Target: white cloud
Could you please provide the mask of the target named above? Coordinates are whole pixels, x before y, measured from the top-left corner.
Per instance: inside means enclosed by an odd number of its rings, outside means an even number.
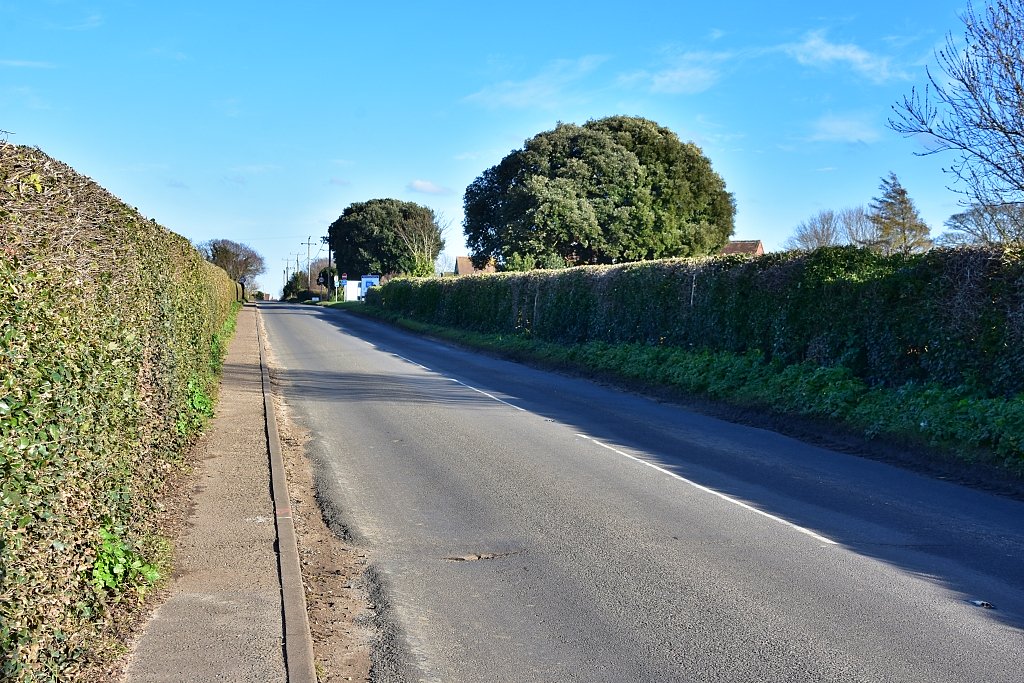
[[[4,67],[17,68],[50,69],[56,68],[56,65],[48,62],[44,62],[24,60],[0,60],[0,66]]]
[[[347,187],[351,185],[351,181],[342,178],[332,177],[328,180],[328,184],[341,187]]]
[[[465,100],[494,108],[505,107],[528,108],[551,108],[560,106],[568,98],[567,92],[572,86],[597,69],[607,58],[591,54],[575,60],[558,60],[549,64],[537,75],[524,80],[507,80],[486,87],[466,97]]]
[[[429,194],[440,195],[450,194],[452,191],[431,181],[417,179],[412,181],[407,185],[407,189],[414,192]]]
[[[241,100],[237,98],[232,97],[230,98],[225,98],[212,103],[214,108],[220,111],[223,116],[230,118],[236,118],[242,114]]]
[[[152,48],[149,52],[153,57],[175,61],[188,61],[189,57],[186,53],[172,49],[160,48]]]
[[[81,31],[92,30],[98,28],[104,24],[103,16],[97,13],[93,13],[84,18],[82,21],[75,24],[59,26],[57,27],[61,30],[74,31]]]
[[[51,108],[50,104],[40,96],[36,90],[30,87],[24,86],[8,88],[0,92],[7,98],[20,101],[22,106],[34,110],[47,110]]]
[[[265,164],[255,164],[239,165],[231,168],[232,172],[245,174],[263,174],[278,169],[279,167],[273,164]]]
[[[863,76],[877,83],[906,78],[906,74],[892,68],[889,58],[875,55],[852,43],[833,43],[826,38],[824,29],[807,34],[802,42],[783,46],[782,50],[797,60],[800,64],[822,68],[835,64],[844,64]]]
[[[807,140],[820,142],[870,143],[881,139],[881,134],[872,123],[869,116],[853,114],[842,116],[830,114],[826,114],[813,123],[811,134]]]
[[[640,71],[622,76],[619,80],[621,86],[639,85],[654,94],[694,94],[707,91],[721,79],[720,65],[731,57],[730,53],[698,52],[688,52],[672,56],[665,67],[656,71]]]

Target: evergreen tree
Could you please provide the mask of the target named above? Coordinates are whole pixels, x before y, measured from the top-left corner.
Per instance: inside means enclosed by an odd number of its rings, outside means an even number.
[[[493,259],[505,268],[543,267],[635,261],[677,256],[697,256],[715,253],[726,244],[733,230],[735,206],[733,197],[700,149],[691,143],[684,143],[671,131],[643,118],[618,116],[588,122],[583,125],[559,124],[555,129],[538,134],[475,180],[468,188],[464,198],[466,243],[478,268]]]
[[[900,253],[904,255],[926,251],[932,246],[929,227],[924,223],[905,188],[901,185],[895,174],[890,172],[888,178],[884,178],[880,186],[882,193],[880,197],[874,198],[869,208],[868,218],[877,230],[877,242],[867,245],[886,254]]]

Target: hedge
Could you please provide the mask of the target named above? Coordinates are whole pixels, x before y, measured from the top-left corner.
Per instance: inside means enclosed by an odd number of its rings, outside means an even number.
[[[154,513],[160,488],[211,411],[211,395],[220,352],[220,333],[240,292],[224,272],[205,261],[186,240],[149,220],[70,168],[35,149],[0,142],[0,504],[0,658],[3,681],[68,680],[103,658],[110,643],[112,608],[122,601],[139,599],[153,578]]]
[[[853,247],[837,247],[808,252],[784,252],[755,258],[735,256],[690,260],[666,260],[618,265],[447,278],[395,279],[370,292],[366,301],[398,314],[436,324],[484,333],[516,333],[558,343],[637,343],[743,354],[757,351],[767,363],[796,364],[809,362],[825,367],[843,367],[870,386],[901,386],[911,382],[958,388],[977,397],[1012,397],[1024,391],[1024,252],[1019,248],[974,248],[936,249],[920,255],[886,256]]]

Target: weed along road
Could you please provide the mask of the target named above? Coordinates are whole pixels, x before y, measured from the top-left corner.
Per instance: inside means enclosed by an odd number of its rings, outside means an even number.
[[[574,378],[548,373],[430,341],[343,312],[286,304],[260,304],[275,364],[274,381],[296,420],[309,430],[320,495],[332,515],[369,554],[380,633],[377,681],[1024,681],[1024,504],[810,445],[766,431],[732,424]]]

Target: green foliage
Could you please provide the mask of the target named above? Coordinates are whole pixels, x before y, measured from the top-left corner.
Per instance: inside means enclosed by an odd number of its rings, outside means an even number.
[[[73,170],[33,149],[0,143],[0,491],[0,678],[13,681],[68,680],[99,659],[110,632],[111,606],[130,594],[137,596],[151,578],[157,549],[152,540],[158,491],[194,435],[193,415],[208,414],[227,321],[239,292],[226,273],[208,262],[183,238],[146,219]]]
[[[413,203],[390,199],[374,199],[351,204],[329,228],[328,237],[339,270],[355,278],[363,274],[404,274],[416,276],[434,275],[434,263],[444,246],[442,230],[432,209]]]
[[[868,217],[876,228],[877,244],[867,245],[880,250],[886,254],[908,254],[924,252],[931,247],[930,228],[923,222],[906,189],[902,186],[894,173],[890,173],[888,178],[883,179],[880,188],[883,194],[873,200]]]
[[[538,134],[475,180],[465,193],[465,234],[477,268],[493,258],[507,270],[527,270],[523,259],[532,258],[539,264],[556,257],[562,265],[635,261],[675,256],[697,256],[713,253],[725,244],[733,231],[734,201],[700,149],[691,143],[682,143],[673,132],[643,118],[618,116],[588,122],[584,125],[560,124],[553,130]]]
[[[870,438],[879,437],[935,447],[964,460],[984,459],[1016,476],[1024,476],[1024,396],[980,398],[965,388],[910,382],[896,386],[870,385],[842,366],[825,367],[809,361],[787,365],[778,360],[768,361],[758,350],[745,353],[690,349],[647,343],[589,341],[578,345],[542,341],[525,334],[503,334],[471,332],[425,323],[371,305],[353,307],[352,311],[383,317],[410,329],[521,359],[656,388],[674,387],[690,395],[699,395],[730,404],[835,421]]]
[[[95,589],[116,594],[124,593],[129,586],[137,591],[140,599],[143,597],[147,586],[155,583],[160,577],[159,571],[152,565],[146,562],[140,554],[125,540],[111,530],[109,526],[99,528],[100,542],[97,549],[91,572],[91,578]]]
[[[522,334],[559,343],[601,342],[650,344],[743,354],[757,350],[768,361],[791,365],[807,361],[823,367],[844,367],[869,386],[932,382],[945,387],[966,386],[986,397],[1013,396],[1024,390],[1024,263],[1020,249],[934,249],[925,254],[885,256],[865,249],[838,247],[809,252],[770,254],[759,258],[735,257],[664,261],[444,279],[392,280],[367,297],[389,311],[446,326],[487,333]]]

